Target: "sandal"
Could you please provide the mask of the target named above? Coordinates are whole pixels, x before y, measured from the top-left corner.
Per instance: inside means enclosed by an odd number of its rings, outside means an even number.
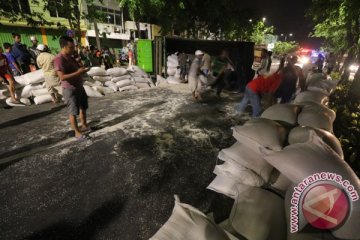
[[[87,127],[83,129],[81,129],[81,132],[91,132],[92,130],[90,126]]]
[[[91,139],[91,137],[89,136],[83,135],[78,136],[80,137],[75,137],[77,141],[83,141]]]

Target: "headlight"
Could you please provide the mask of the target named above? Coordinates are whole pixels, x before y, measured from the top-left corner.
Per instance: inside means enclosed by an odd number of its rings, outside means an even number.
[[[350,66],[349,69],[350,71],[355,72],[358,70],[359,66],[354,64]]]
[[[300,61],[302,64],[306,64],[309,63],[310,59],[309,57],[302,57],[301,56]]]

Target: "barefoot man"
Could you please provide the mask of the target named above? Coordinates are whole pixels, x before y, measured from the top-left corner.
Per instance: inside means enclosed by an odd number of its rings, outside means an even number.
[[[79,140],[85,140],[87,137],[82,133],[89,131],[89,127],[87,123],[86,116],[86,111],[88,107],[88,98],[84,89],[83,84],[83,80],[81,75],[88,71],[88,69],[79,66],[76,61],[72,56],[74,53],[75,47],[74,40],[70,37],[64,36],[60,38],[60,42],[61,52],[55,57],[54,62],[55,69],[61,82],[63,90],[63,94],[64,100],[67,105],[71,127],[75,130],[75,138]],[[77,119],[77,115],[79,115],[81,123],[81,128],[78,127]]]

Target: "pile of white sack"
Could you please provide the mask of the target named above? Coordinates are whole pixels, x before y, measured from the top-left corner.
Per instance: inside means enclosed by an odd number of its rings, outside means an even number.
[[[179,64],[178,57],[176,54],[172,54],[167,57],[167,75],[168,75],[167,79],[166,79],[169,84],[181,84],[180,75],[180,69]]]
[[[101,97],[107,94],[121,91],[134,90],[153,87],[154,85],[149,75],[137,66],[133,66],[131,69],[119,68],[111,68],[106,71],[102,68],[96,67],[91,68],[89,72],[82,77],[85,78],[84,87],[88,97]],[[16,89],[17,94],[23,104],[12,104],[10,101],[8,89],[0,90],[0,99],[6,99],[6,103],[11,106],[20,106],[31,105],[30,97],[31,99],[32,97],[35,104],[41,104],[51,102],[52,99],[46,88],[43,70],[38,70],[14,78],[17,84]],[[60,86],[56,88],[60,94],[62,94]]]
[[[237,142],[233,145],[219,152],[218,157],[224,163],[216,165],[214,172],[216,176],[207,188],[225,195],[236,200],[234,204],[228,219],[218,225],[214,224],[210,219],[197,210],[187,205],[176,202],[174,210],[169,220],[151,239],[156,240],[174,239],[178,240],[221,239],[266,239],[271,240],[294,239],[360,239],[358,224],[360,217],[360,201],[354,201],[348,218],[343,225],[331,231],[300,232],[305,226],[300,226],[298,233],[293,234],[289,232],[291,197],[293,187],[312,174],[324,172],[329,172],[341,175],[345,179],[349,180],[356,190],[360,193],[360,180],[345,161],[340,142],[333,134],[333,123],[337,114],[327,107],[328,96],[337,86],[323,77],[318,76],[316,81],[310,81],[309,86],[317,86],[297,95],[293,104],[277,104],[266,109],[260,118],[250,120],[243,125],[233,127],[233,135]]]

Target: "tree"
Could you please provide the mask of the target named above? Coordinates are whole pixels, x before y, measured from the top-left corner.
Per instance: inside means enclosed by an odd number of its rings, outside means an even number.
[[[258,20],[254,25],[252,29],[252,33],[250,35],[249,40],[254,42],[257,44],[265,43],[265,38],[266,34],[272,34],[274,31],[274,27],[272,26],[267,26],[264,20]]]
[[[288,54],[292,52],[297,51],[299,48],[299,44],[297,42],[293,41],[286,42],[278,41],[275,44],[274,51],[273,49],[274,54],[279,55]]]

